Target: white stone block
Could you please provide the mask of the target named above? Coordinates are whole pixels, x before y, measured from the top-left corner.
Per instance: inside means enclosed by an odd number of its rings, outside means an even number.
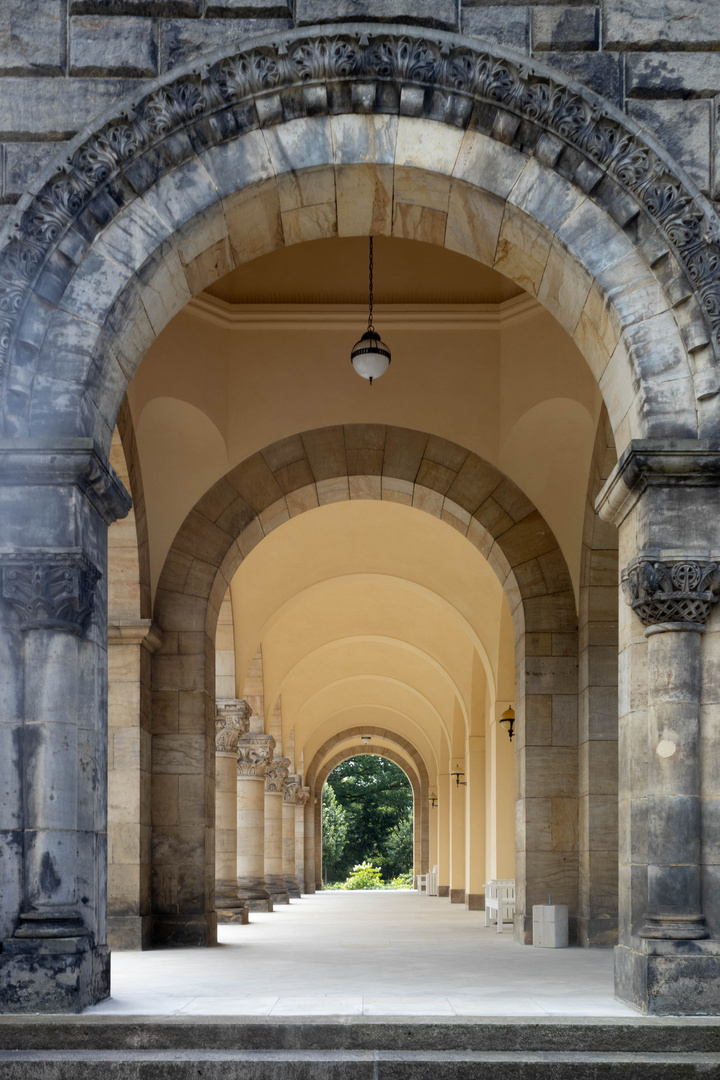
[[[533,905],[533,946],[543,948],[561,948],[568,947],[568,907],[564,905]]]

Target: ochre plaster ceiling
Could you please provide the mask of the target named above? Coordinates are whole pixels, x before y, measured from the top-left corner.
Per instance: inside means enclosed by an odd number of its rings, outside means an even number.
[[[240,266],[208,288],[207,293],[230,304],[304,303],[366,304],[368,294],[368,240],[362,236],[313,241],[287,248],[280,260],[273,253]],[[498,304],[521,295],[523,290],[497,271],[454,252],[425,243],[378,237],[374,240],[374,276],[375,302],[379,304],[437,303],[466,304]]]

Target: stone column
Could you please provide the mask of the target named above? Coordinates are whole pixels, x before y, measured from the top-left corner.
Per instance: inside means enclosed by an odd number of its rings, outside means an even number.
[[[709,936],[719,931],[717,866],[716,805],[720,790],[716,766],[703,771],[702,745],[716,759],[716,742],[720,635],[712,630],[712,615],[720,590],[720,457],[713,443],[678,440],[662,444],[650,440],[633,442],[622,456],[595,505],[603,518],[618,525],[622,591],[627,605],[621,605],[619,621],[619,815],[620,825],[619,896],[619,944],[615,952],[615,993],[643,1012],[655,1014],[720,1014],[720,943]]]
[[[305,873],[305,807],[308,801],[310,793],[309,787],[303,786],[296,789],[294,812],[295,810],[295,859],[294,863],[295,869],[294,875],[300,894],[304,891]]]
[[[647,913],[639,935],[642,939],[676,941],[703,939],[709,936],[701,906],[700,840],[701,835],[699,751],[700,747],[701,635],[720,586],[720,572],[715,562],[635,559],[624,572],[622,581],[624,596],[646,628],[648,695],[647,727],[648,745],[648,826]]]
[[[271,760],[266,769],[264,805],[265,809],[265,858],[264,862],[266,887],[272,898],[274,904],[289,904],[289,895],[284,883],[283,874],[283,792],[291,761],[287,758],[280,758]]]
[[[315,840],[315,800],[311,795],[303,809],[304,817],[304,869],[305,877],[303,891],[307,894],[314,894],[316,890],[316,863]]]
[[[274,749],[275,740],[268,734],[250,732],[238,740],[237,783],[237,867],[238,895],[246,904],[250,911],[272,911],[272,901],[264,880],[265,823],[264,805],[265,771]]]
[[[216,700],[215,726],[216,759],[215,794],[216,799],[215,890],[215,901],[218,923],[239,923],[244,924],[248,922],[248,909],[246,903],[239,897],[237,874],[238,835],[237,830],[238,740],[248,732],[251,710],[247,702],[241,699]]]
[[[284,886],[290,898],[300,898],[301,892],[296,876],[296,805],[297,795],[300,790],[300,775],[289,775],[286,781],[283,792],[282,819],[282,865]]]
[[[3,785],[0,795],[1,952],[0,959],[0,1012],[76,1012],[109,996],[109,954],[106,943],[107,822],[107,594],[104,574],[107,562],[107,524],[129,512],[130,498],[92,440],[67,439],[41,449],[40,440],[18,440],[0,449],[0,643],[0,755]]]

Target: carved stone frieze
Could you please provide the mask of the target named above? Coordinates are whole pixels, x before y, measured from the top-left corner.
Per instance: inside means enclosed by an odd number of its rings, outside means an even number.
[[[500,50],[455,34],[378,24],[364,27],[340,26],[276,33],[253,40],[243,51],[188,64],[155,81],[146,96],[125,101],[91,133],[77,140],[63,166],[24,200],[18,226],[0,256],[0,368],[8,361],[27,304],[55,249],[68,247],[66,259],[79,260],[83,244],[90,245],[86,226],[72,230],[79,217],[91,222],[93,199],[101,202],[97,229],[106,228],[120,200],[108,191],[118,174],[142,170],[146,154],[154,169],[163,158],[156,148],[186,129],[193,145],[207,146],[283,118],[324,113],[354,109],[428,116],[462,128],[469,126],[512,143],[517,132],[522,146],[539,146],[555,168],[565,146],[573,149],[563,172],[602,206],[601,181],[606,174],[633,201],[636,213],[648,216],[657,235],[653,250],[658,260],[664,247],[676,255],[705,323],[708,342],[717,359],[720,337],[720,219],[715,209],[651,139],[643,137],[629,118],[598,95],[534,61],[504,56]],[[28,336],[23,341],[25,368],[34,345]]]
[[[248,732],[251,713],[251,708],[244,699],[221,699],[216,701],[215,711],[216,747],[216,752],[224,752],[237,753],[239,738]]]
[[[58,629],[81,635],[84,627],[93,610],[96,585],[101,576],[100,571],[81,551],[72,550],[59,552],[15,553],[0,553],[0,566],[2,570],[1,597],[12,606],[19,617],[21,630],[38,628]]]
[[[237,744],[238,758],[237,771],[239,777],[257,777],[264,778],[266,768],[272,757],[275,745],[275,740],[271,735],[262,733],[249,733],[240,737]]]
[[[291,763],[290,759],[286,758],[275,758],[266,766],[265,777],[265,789],[266,793],[282,793]]]
[[[646,627],[670,624],[679,627],[704,626],[720,591],[720,571],[716,562],[690,559],[657,560],[649,557],[641,557],[632,561],[622,574],[621,586],[626,602],[631,606]]]

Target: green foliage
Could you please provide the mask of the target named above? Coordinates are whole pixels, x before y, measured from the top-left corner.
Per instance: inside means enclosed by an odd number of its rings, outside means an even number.
[[[406,873],[412,866],[412,830],[413,798],[412,789],[406,775],[397,765],[379,756],[362,755],[342,763],[329,775],[323,790],[323,875],[326,882],[340,882],[350,877],[352,868],[367,862],[372,863],[387,881]],[[326,848],[326,796],[329,804],[333,796],[336,806],[344,812],[345,834],[341,845],[333,837],[329,842],[335,846]],[[326,795],[331,790],[334,796]]]
[[[346,842],[347,828],[347,816],[343,807],[338,803],[333,788],[325,783],[322,795],[322,858],[323,872],[326,879],[333,880],[337,877],[337,868],[341,861]]]
[[[385,844],[385,850],[388,858],[395,867],[405,867],[412,866],[413,854],[413,818],[405,816],[389,831]]]
[[[343,889],[349,890],[382,889],[384,885],[380,869],[368,862],[364,862],[355,866],[351,874],[343,884]]]
[[[412,889],[414,885],[414,872],[411,870],[406,873],[400,875],[396,877],[385,886],[386,888],[395,890]]]

